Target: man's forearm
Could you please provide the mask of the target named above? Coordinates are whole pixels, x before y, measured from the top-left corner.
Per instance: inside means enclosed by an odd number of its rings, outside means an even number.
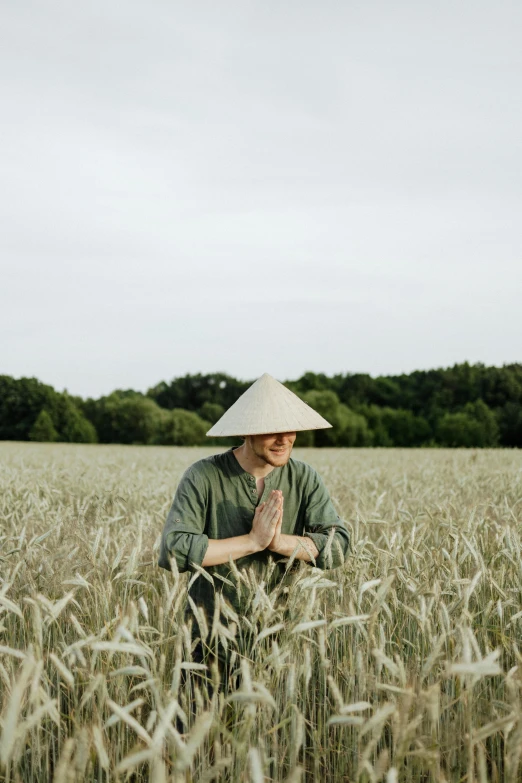
[[[289,558],[298,547],[295,557],[300,560],[311,561],[311,554],[315,561],[319,556],[319,552],[313,540],[305,536],[280,534],[276,550],[271,550]]]
[[[234,560],[259,552],[261,548],[250,534],[223,539],[209,539],[208,547],[202,562],[203,567],[212,566],[227,563],[230,557]],[[319,557],[319,552],[313,540],[307,537],[281,534],[279,538],[277,550],[270,550],[289,558],[294,552],[297,546],[296,558],[305,561],[310,561]]]
[[[234,560],[261,551],[250,534],[240,536],[232,537],[224,539],[209,539],[208,546],[205,556],[202,562],[202,566],[205,567],[227,563],[230,557]]]

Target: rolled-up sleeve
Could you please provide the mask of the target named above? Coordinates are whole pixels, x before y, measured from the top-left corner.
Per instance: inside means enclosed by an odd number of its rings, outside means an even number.
[[[304,535],[312,539],[319,553],[316,563],[317,567],[324,569],[337,568],[344,564],[350,548],[350,536],[346,525],[336,512],[329,494],[319,474],[314,469],[310,468],[305,499],[305,512]]]
[[[204,485],[193,465],[183,475],[177,489],[165,523],[161,539],[158,565],[171,571],[170,559],[174,558],[180,572],[193,570],[193,564],[201,565],[207,551],[209,540],[204,531],[205,527],[207,498]]]

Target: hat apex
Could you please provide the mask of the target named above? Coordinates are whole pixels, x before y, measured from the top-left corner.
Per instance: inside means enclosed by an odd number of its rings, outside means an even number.
[[[208,431],[206,436],[213,437],[241,436],[284,432],[293,432],[328,428],[332,426],[311,407],[269,374],[265,372],[258,380],[254,382]]]

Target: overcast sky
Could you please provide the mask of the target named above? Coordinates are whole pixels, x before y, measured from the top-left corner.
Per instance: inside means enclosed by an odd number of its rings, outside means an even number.
[[[0,329],[0,374],[31,376],[81,396],[98,396],[119,388],[145,389],[184,373],[223,371],[246,380],[268,372],[281,380],[296,378],[304,372],[394,374],[467,361],[498,365],[522,360],[522,4],[517,0],[430,1],[314,0],[168,0],[91,0],[87,3],[0,0]]]

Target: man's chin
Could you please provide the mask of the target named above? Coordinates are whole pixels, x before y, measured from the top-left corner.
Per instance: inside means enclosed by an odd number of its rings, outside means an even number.
[[[271,466],[276,467],[281,467],[285,465],[288,461],[290,457],[290,452],[286,452],[282,455],[277,455],[273,454],[265,455],[265,459]]]

